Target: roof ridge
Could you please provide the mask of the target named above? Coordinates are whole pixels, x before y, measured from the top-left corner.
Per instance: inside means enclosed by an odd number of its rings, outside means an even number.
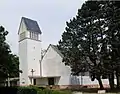
[[[24,22],[28,31],[31,31],[36,32],[41,34],[42,33],[36,20],[32,20],[32,19],[26,17],[22,17],[22,19]]]
[[[22,19],[26,19],[37,22],[37,21],[27,17],[22,17]]]
[[[63,55],[59,49],[52,44],[48,44],[50,45],[47,47],[46,51],[41,60],[41,63],[43,59],[48,51],[48,50],[50,47],[51,46],[63,59]]]

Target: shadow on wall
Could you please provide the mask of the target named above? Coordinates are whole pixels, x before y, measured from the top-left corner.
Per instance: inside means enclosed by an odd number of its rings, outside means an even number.
[[[78,77],[76,76],[70,76],[70,85],[80,85],[80,81]]]

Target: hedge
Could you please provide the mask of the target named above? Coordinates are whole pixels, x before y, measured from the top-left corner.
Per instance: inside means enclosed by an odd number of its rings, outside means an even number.
[[[18,94],[37,94],[37,90],[35,88],[29,87],[19,87],[17,93]]]
[[[19,87],[18,90],[17,94],[71,94],[71,92],[69,91],[65,91],[55,90],[45,89],[41,89],[38,87],[32,86],[28,86],[30,87]]]
[[[42,88],[40,90],[40,87],[33,86],[30,86],[26,87],[1,87],[0,90],[0,94],[71,94],[71,92],[69,91],[63,91],[57,90],[53,90]]]

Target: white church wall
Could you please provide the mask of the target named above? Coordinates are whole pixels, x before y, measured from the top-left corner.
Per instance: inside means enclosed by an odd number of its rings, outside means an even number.
[[[91,80],[89,76],[82,76],[82,84],[85,85],[94,85],[99,84],[98,81],[99,80],[94,79],[96,80],[92,81]],[[102,79],[102,83],[105,84],[109,84],[108,79]],[[79,81],[81,85],[81,76],[77,77],[79,78]]]
[[[80,85],[80,80],[78,76],[69,76],[69,84],[72,85]]]
[[[58,85],[70,85],[70,78],[69,80],[70,76],[61,76],[59,80]]]
[[[24,73],[20,74],[22,78],[19,80],[21,80],[23,77],[25,82],[26,80],[25,84],[29,84],[31,83],[29,78],[27,77],[30,76],[32,75],[31,70],[32,69],[34,69],[35,72],[33,74],[35,77],[36,75],[39,76],[40,74],[40,62],[39,62],[41,59],[41,53],[40,55],[41,51],[41,45],[40,41],[37,41],[29,39],[25,39],[25,40],[20,41],[19,46],[19,56],[20,60],[21,64],[20,62],[20,67],[23,72]],[[29,37],[29,31],[28,33],[26,29],[26,34],[28,35],[25,35]],[[20,85],[21,83],[22,85],[22,81],[20,81]]]
[[[56,51],[50,46],[49,50],[47,50],[47,52],[43,58],[42,63],[41,61],[42,67],[42,76],[45,77],[49,76],[47,77],[52,76],[62,76],[60,77],[65,76],[71,75],[70,74],[70,69],[66,66],[65,66],[63,62],[62,64],[62,59]]]
[[[28,75],[32,76],[30,75],[32,75],[31,70],[33,69],[34,70],[33,75],[34,76],[40,76],[40,67],[41,53],[40,55],[41,51],[41,46],[40,41],[30,40],[32,39],[27,39],[27,54],[28,68]]]
[[[21,62],[20,65],[20,71],[21,69],[23,73],[20,73],[20,84],[22,84],[22,82],[26,82],[23,84],[27,84],[28,82],[28,74],[27,67],[28,69],[27,61],[27,57],[26,59],[27,53],[27,42],[28,41],[24,40],[20,42],[19,45],[19,61]]]
[[[61,77],[60,78],[60,79],[58,83],[58,85],[99,85],[98,81],[96,79],[93,81],[92,82],[89,76],[82,76],[82,82],[81,80],[81,76],[63,76]],[[109,82],[108,79],[102,79],[103,84],[107,84],[108,86]]]
[[[55,77],[55,85],[81,85],[81,76],[70,76],[71,71],[70,67],[66,66],[65,65],[62,61],[62,57],[50,46],[41,63],[42,65],[42,76],[45,77]],[[83,78],[82,76],[83,80],[82,84],[85,85],[92,85],[96,84],[94,85],[98,84],[98,81],[97,80],[93,81],[90,81],[92,80],[88,77],[90,76],[83,76]],[[103,84],[108,84],[108,81],[105,79],[101,80],[103,81]],[[60,78],[58,77],[55,76],[60,76]]]
[[[108,79],[102,79],[103,84],[109,84],[109,83]]]
[[[54,77],[55,77],[55,81],[55,84],[58,85],[69,85],[69,78],[71,71],[70,72],[70,67],[66,66],[65,65],[62,61],[62,57],[50,46],[48,50],[47,51],[47,52],[43,58],[41,65],[42,63],[42,76],[45,77],[52,77],[50,76]],[[60,76],[60,78],[58,77],[56,77],[54,76]]]
[[[23,20],[22,19],[20,26],[18,33],[19,33],[19,59],[20,63],[19,67],[21,71],[22,69],[22,73],[20,73],[20,85],[24,85],[29,83],[28,80],[28,74],[27,67],[28,69],[27,61],[27,57],[26,59],[27,53],[27,41],[25,40],[20,41],[20,34],[24,32],[25,32],[25,36],[27,36],[27,31]]]
[[[83,76],[82,79],[83,79],[82,84],[85,85],[98,84],[98,81],[96,79],[93,81],[92,82],[89,76]],[[79,79],[81,85],[81,76],[78,77]]]
[[[56,62],[54,61],[55,59],[55,55],[56,55],[53,49],[50,47],[48,51],[47,49],[47,52],[43,58],[42,63],[41,61],[42,71],[42,75],[43,77],[52,76],[56,76],[57,75],[56,72]]]
[[[18,33],[19,35],[19,53],[20,65],[20,69],[24,72],[20,74],[20,85],[27,85],[31,84],[31,82],[28,76],[31,76],[32,72],[31,74],[31,69],[33,69],[36,71],[33,73],[35,76],[38,75],[36,76],[40,75],[40,65],[39,61],[41,60],[41,42],[39,41],[34,40],[30,39],[30,31],[28,31],[24,22],[24,20],[21,20],[21,21]],[[20,34],[22,33],[25,32],[21,38],[21,41],[20,38]],[[40,33],[39,35],[39,40],[40,38]],[[24,81],[25,83],[23,84],[22,82]]]

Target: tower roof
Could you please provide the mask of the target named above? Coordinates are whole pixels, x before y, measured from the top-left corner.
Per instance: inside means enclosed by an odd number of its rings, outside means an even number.
[[[24,22],[26,26],[27,30],[34,32],[40,33],[41,34],[42,33],[37,22],[37,21],[24,17],[22,17],[22,19]]]

